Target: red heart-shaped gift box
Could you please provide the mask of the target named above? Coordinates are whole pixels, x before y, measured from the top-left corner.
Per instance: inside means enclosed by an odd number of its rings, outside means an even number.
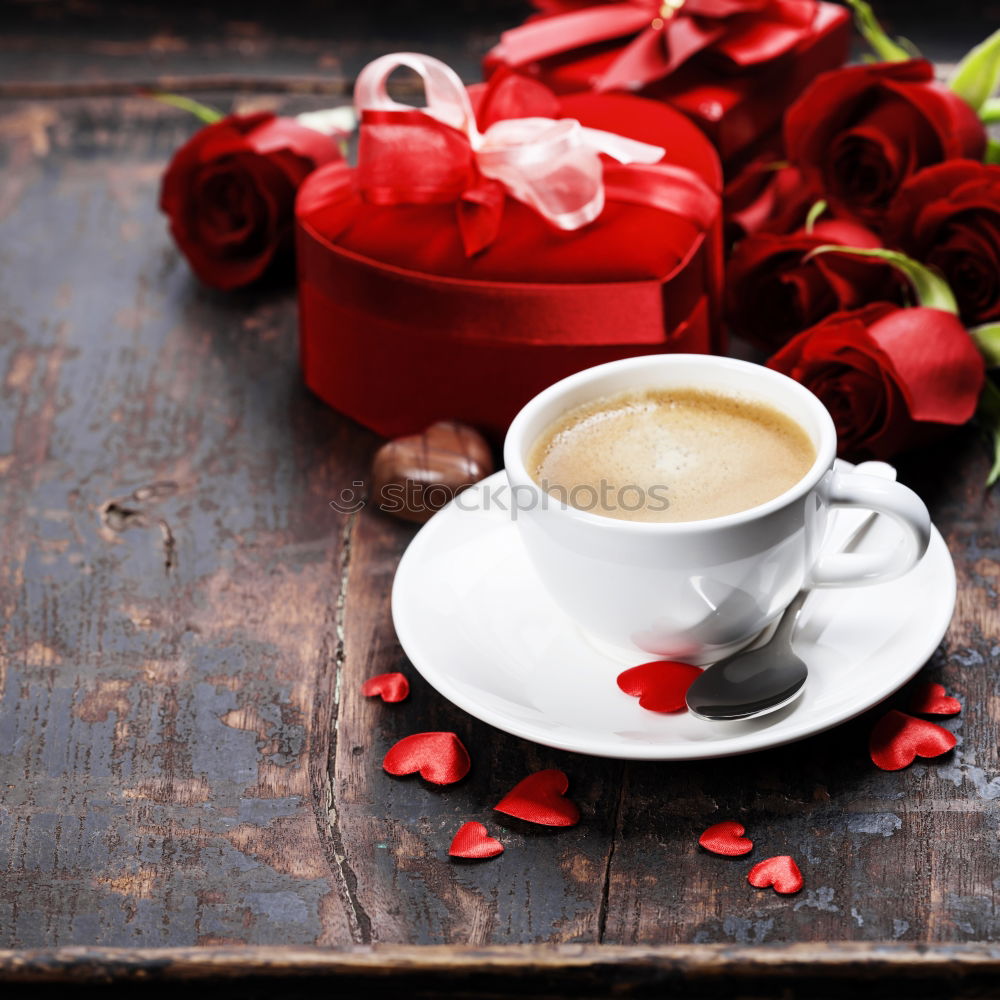
[[[719,350],[717,312],[722,270],[721,220],[713,201],[721,186],[721,167],[709,142],[686,118],[662,104],[624,95],[577,95],[556,99],[555,116],[666,148],[665,162],[684,169],[706,186],[713,207],[710,219],[703,210],[700,220],[617,196],[616,178],[627,176],[630,166],[605,164],[607,202],[598,219],[573,232],[557,230],[532,208],[509,196],[504,197],[498,229],[489,245],[471,255],[462,240],[455,203],[383,204],[363,194],[356,169],[338,163],[312,173],[300,190],[296,209],[302,367],[307,385],[329,404],[385,436],[413,433],[441,419],[462,419],[499,440],[516,411],[542,388],[578,370],[628,356],[664,352],[710,352]],[[486,106],[496,118],[527,117],[516,99],[505,101],[516,113],[497,113],[496,84],[469,88],[481,122]],[[403,126],[418,112],[402,113]]]

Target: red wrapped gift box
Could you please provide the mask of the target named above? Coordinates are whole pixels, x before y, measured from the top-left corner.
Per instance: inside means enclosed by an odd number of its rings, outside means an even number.
[[[528,205],[463,167],[452,172],[446,159],[428,168],[442,148],[464,141],[459,133],[415,110],[363,111],[358,169],[335,163],[314,172],[301,188],[296,208],[302,366],[308,386],[331,405],[387,437],[417,431],[440,419],[462,419],[499,438],[518,409],[543,387],[579,369],[630,355],[668,351],[709,352],[720,347],[716,337],[721,272],[720,167],[712,147],[686,119],[663,105],[623,95],[578,95],[558,100],[538,85],[513,76],[504,84],[473,88],[479,127],[508,118],[536,120],[542,104],[556,116],[667,148],[669,164],[619,165],[602,158],[605,205],[595,221],[569,232],[557,228]]]
[[[504,68],[532,75],[558,93],[627,90],[667,102],[693,120],[715,144],[729,176],[756,141],[778,126],[784,112],[816,75],[844,64],[850,44],[850,12],[844,7],[814,0],[685,0],[534,0],[544,13],[503,35],[499,44],[487,55],[484,66],[487,75]]]

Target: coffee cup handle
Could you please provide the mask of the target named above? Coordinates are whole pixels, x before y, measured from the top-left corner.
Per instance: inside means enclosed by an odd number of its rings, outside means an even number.
[[[894,579],[911,570],[926,552],[930,539],[931,520],[926,505],[913,491],[892,479],[834,467],[818,485],[819,496],[826,506],[836,508],[862,508],[890,517],[904,529],[905,538],[902,544],[874,552],[845,552],[820,554],[810,573],[810,586],[827,587],[874,584]]]

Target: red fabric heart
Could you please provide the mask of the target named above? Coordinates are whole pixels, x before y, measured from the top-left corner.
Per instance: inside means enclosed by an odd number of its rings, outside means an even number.
[[[526,821],[542,825],[561,827],[573,826],[579,821],[580,815],[576,805],[564,797],[569,785],[568,777],[559,769],[546,769],[532,774],[521,781],[495,806],[495,810]]]
[[[914,691],[909,704],[909,710],[916,713],[933,715],[950,716],[960,713],[961,705],[958,700],[946,694],[945,689],[942,684],[927,682]]]
[[[398,776],[419,772],[424,779],[434,784],[445,785],[459,781],[467,774],[471,766],[469,754],[457,735],[451,732],[430,732],[411,735],[397,742],[387,753],[382,765],[386,772]]]
[[[494,857],[505,851],[502,843],[488,834],[487,829],[482,823],[471,821],[463,824],[454,837],[448,851],[450,856],[468,859],[485,859]]]
[[[362,694],[367,697],[379,695],[384,702],[391,703],[401,702],[409,696],[409,684],[407,679],[401,672],[379,674],[367,680],[362,687]]]
[[[912,763],[916,756],[928,758],[944,754],[955,746],[956,738],[952,733],[933,722],[912,717],[893,709],[880,719],[872,731],[869,744],[871,759],[881,769],[891,771],[902,769]]]
[[[650,711],[661,713],[675,713],[686,709],[685,695],[689,687],[702,672],[700,668],[682,662],[658,660],[639,665],[626,670],[617,676],[617,683],[620,689],[627,694],[639,698],[640,706]]]
[[[410,682],[400,673],[392,674],[379,674],[375,677],[369,677],[362,686],[361,693],[367,698],[371,698],[377,695],[381,695],[383,701],[405,701],[410,695]]]
[[[759,888],[773,887],[776,892],[783,894],[791,894],[799,891],[803,887],[804,881],[800,870],[793,858],[789,856],[776,856],[760,862],[753,867],[748,874],[748,882],[753,886]]]
[[[729,856],[738,856],[750,852],[754,846],[752,840],[743,836],[745,829],[743,825],[733,821],[724,821],[711,826],[702,833],[699,839],[699,844],[707,850],[720,855]]]

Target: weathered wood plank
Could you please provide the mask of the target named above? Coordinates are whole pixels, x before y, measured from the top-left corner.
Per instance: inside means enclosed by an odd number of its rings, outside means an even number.
[[[532,9],[527,0],[449,0],[445,3],[394,0],[378,5],[307,2],[278,5],[221,0],[194,10],[187,4],[134,3],[125,16],[119,4],[95,0],[83,6],[70,0],[49,0],[44,4],[7,4],[0,12],[0,62],[3,80],[43,86],[53,81],[88,81],[94,85],[168,77],[176,80],[222,74],[247,79],[257,76],[290,81],[351,81],[368,61],[389,51],[418,51],[447,60],[465,78],[478,76],[481,56],[503,30],[520,22]]]
[[[145,996],[172,996],[178,988],[209,988],[220,997],[306,997],[334,987],[338,996],[465,998],[660,997],[728,998],[735,995],[768,998],[884,997],[887,980],[909,997],[934,998],[995,996],[1000,957],[995,945],[920,948],[898,944],[836,943],[822,946],[753,947],[700,945],[655,948],[581,945],[480,947],[357,947],[336,952],[303,948],[183,949],[61,949],[52,951],[0,953],[0,975],[10,988],[36,989],[41,984],[75,985],[74,995],[124,996],[141,982]],[[94,993],[79,990],[93,985]]]
[[[614,789],[623,765],[550,750],[502,734],[449,705],[409,666],[395,638],[389,614],[389,592],[399,554],[414,530],[368,508],[357,516],[351,540],[350,570],[346,587],[345,648],[334,777],[336,815],[357,882],[357,902],[369,921],[367,940],[419,944],[443,942],[478,945],[511,941],[598,941],[605,877],[613,827]],[[470,750],[474,770],[459,785],[435,790],[415,776],[401,779],[386,775],[379,766],[386,751],[396,740],[417,731],[454,730]],[[570,795],[580,804],[584,818],[578,827],[566,830],[545,829],[492,812],[492,806],[525,774],[546,767],[561,767],[571,779]],[[451,837],[465,820],[481,821],[504,839],[505,854],[488,863],[461,863],[446,857]],[[409,701],[392,706],[359,695],[364,678],[400,669],[412,680]]]
[[[0,121],[7,159],[0,191],[3,230],[0,460],[5,471],[0,493],[2,648],[0,856],[0,938],[12,946],[52,943],[178,944],[279,941],[314,943],[322,933],[350,940],[328,840],[320,828],[335,691],[336,568],[341,552],[341,518],[326,505],[332,484],[365,468],[371,439],[308,396],[297,373],[294,296],[289,288],[225,297],[199,289],[171,246],[155,204],[164,158],[191,131],[191,123],[148,103],[85,102],[64,108],[4,107]]]

